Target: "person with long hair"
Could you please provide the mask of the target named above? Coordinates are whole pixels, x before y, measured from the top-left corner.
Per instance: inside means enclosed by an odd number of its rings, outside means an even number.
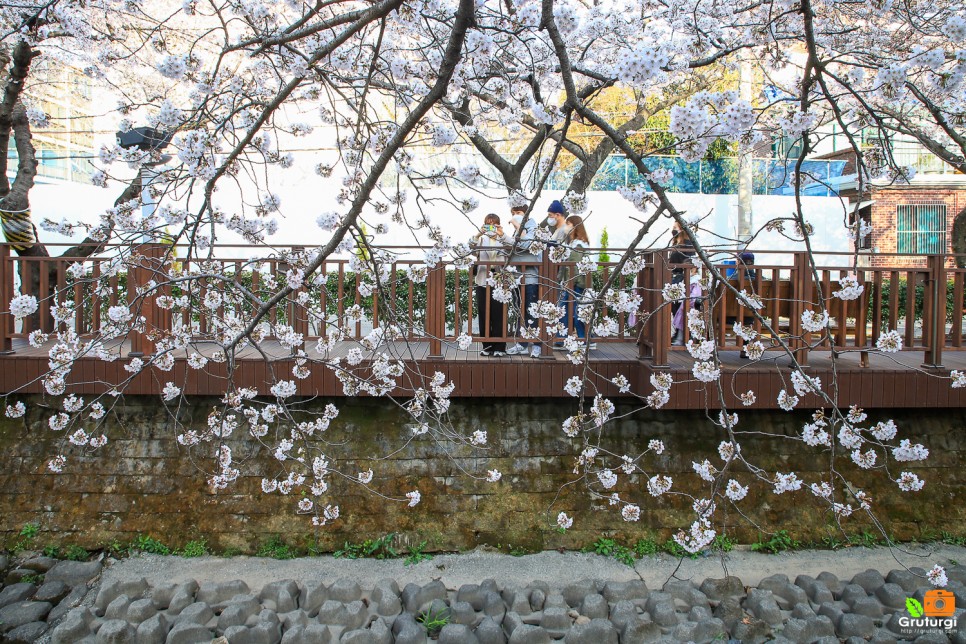
[[[673,265],[687,264],[695,254],[694,246],[687,233],[676,220],[672,225],[672,235],[671,252],[668,259],[669,263]],[[683,320],[678,321],[682,316],[677,315],[678,311],[683,305],[683,300],[671,303],[672,319],[672,345],[683,346],[685,337]],[[672,284],[685,282],[686,276],[686,269],[682,266],[676,266],[672,270]],[[690,293],[690,285],[685,284],[686,293]]]
[[[573,327],[577,334],[578,338],[586,338],[586,325],[577,315],[578,306],[586,289],[590,286],[590,276],[586,274],[581,274],[569,265],[564,265],[559,268],[557,279],[561,289],[561,297],[560,302],[564,308],[565,312],[561,322],[569,328],[573,319]],[[563,243],[570,247],[571,252],[567,262],[580,262],[585,256],[590,244],[583,218],[577,215],[572,215],[566,218],[564,228]],[[595,348],[593,343],[590,348]]]

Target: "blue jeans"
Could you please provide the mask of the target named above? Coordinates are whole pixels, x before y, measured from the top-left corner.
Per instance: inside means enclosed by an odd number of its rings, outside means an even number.
[[[560,304],[564,306],[564,315],[561,319],[562,324],[567,325],[568,329],[565,334],[569,333],[570,320],[573,319],[573,326],[579,338],[586,338],[586,330],[585,323],[577,317],[577,310],[579,301],[585,289],[583,287],[573,286],[573,292],[565,291],[561,293]]]

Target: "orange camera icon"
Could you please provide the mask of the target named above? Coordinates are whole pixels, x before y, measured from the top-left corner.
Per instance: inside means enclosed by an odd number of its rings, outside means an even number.
[[[923,605],[924,614],[929,617],[947,617],[955,615],[955,597],[952,592],[938,589],[926,591],[924,596]]]

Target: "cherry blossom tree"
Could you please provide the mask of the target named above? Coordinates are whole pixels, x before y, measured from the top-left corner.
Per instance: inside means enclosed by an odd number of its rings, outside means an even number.
[[[881,525],[869,495],[851,485],[842,467],[880,470],[903,492],[916,493],[927,483],[902,467],[929,455],[890,420],[876,422],[802,368],[796,349],[829,341],[831,301],[858,299],[864,286],[854,277],[843,277],[832,298],[807,303],[794,338],[779,333],[761,313],[761,300],[715,269],[720,252],[738,243],[701,244],[701,222],[676,207],[666,191],[671,173],[648,162],[657,151],[634,145],[634,131],[657,109],[668,109],[675,151],[683,160],[700,160],[717,140],[747,152],[782,134],[801,140],[793,180],[798,208],[761,228],[781,231],[807,252],[814,281],[820,280],[800,196],[812,178],[803,163],[833,125],[848,138],[858,160],[859,191],[874,177],[907,182],[912,172],[895,163],[889,144],[891,134],[913,136],[937,156],[962,170],[966,108],[966,13],[960,3],[841,3],[810,0],[581,3],[557,0],[443,0],[303,3],[244,0],[145,3],[96,0],[3,8],[4,41],[13,53],[6,93],[11,94],[34,52],[67,60],[120,97],[118,129],[125,132],[138,119],[172,135],[173,162],[161,167],[159,153],[104,146],[94,179],[100,184],[158,167],[149,192],[159,207],[145,213],[138,189],[107,211],[89,234],[94,241],[120,243],[112,270],[95,278],[79,263],[71,279],[92,285],[123,273],[148,272],[128,305],[111,306],[94,340],[82,340],[69,328],[32,334],[31,343],[50,347],[51,369],[43,381],[48,395],[62,398],[74,362],[83,357],[125,361],[130,378],[113,386],[117,395],[142,371],[169,372],[177,359],[200,371],[223,361],[228,373],[224,398],[202,431],[179,427],[178,441],[209,458],[208,484],[220,490],[242,474],[225,440],[232,432],[248,432],[277,458],[282,474],[262,473],[265,494],[306,492],[295,508],[321,527],[339,518],[340,508],[327,483],[336,475],[370,488],[374,473],[336,472],[321,437],[339,412],[333,404],[314,416],[294,406],[296,383],[314,368],[332,369],[348,395],[390,396],[410,417],[409,437],[430,433],[474,447],[486,445],[485,432],[465,435],[447,419],[454,385],[441,374],[423,375],[404,365],[412,337],[428,338],[433,330],[392,302],[398,256],[376,241],[390,225],[424,232],[432,242],[405,278],[420,284],[444,264],[463,269],[475,263],[472,249],[452,242],[430,215],[430,189],[447,189],[453,212],[471,212],[480,194],[495,194],[531,208],[564,153],[580,161],[567,201],[578,205],[605,157],[616,150],[630,161],[644,183],[621,190],[641,227],[601,287],[585,296],[579,314],[598,338],[615,335],[619,317],[633,313],[647,320],[659,311],[643,311],[641,294],[621,281],[655,258],[641,241],[673,221],[689,233],[703,278],[695,287],[710,304],[726,291],[751,311],[756,323],[734,323],[752,361],[775,349],[793,361],[777,403],[789,411],[808,393],[823,400],[797,440],[823,454],[842,455],[823,480],[807,481],[794,472],[767,473],[742,451],[738,410],[729,410],[709,305],[686,315],[694,382],[703,384],[723,410],[709,421],[729,438],[693,470],[706,484],[706,495],[690,497],[695,517],[674,539],[694,553],[713,542],[718,508],[741,505],[752,485],[780,494],[811,495],[840,522],[859,512]],[[614,419],[615,403],[593,389],[588,340],[570,336],[564,343],[580,374],[566,383],[576,411],[560,428],[580,452],[578,471],[586,493],[608,502],[628,522],[638,521],[644,505],[681,493],[655,463],[666,446],[652,439],[632,455],[609,450],[605,427]],[[318,214],[322,241],[306,249],[271,253],[276,215],[286,207],[272,190],[272,177],[297,163],[287,142],[319,136],[330,132],[336,148],[315,170],[338,197],[339,209]],[[304,325],[322,329],[334,322],[327,310],[309,307],[309,292],[325,280],[323,265],[339,254],[350,256],[362,295],[380,294],[380,324],[339,360],[331,352],[346,339],[336,325],[307,351]],[[96,427],[117,397],[107,394],[88,400],[63,396],[49,426],[67,439],[49,464],[54,473],[70,468],[72,450],[110,449]],[[270,403],[236,384],[237,353],[249,346],[259,349],[271,338],[296,359],[292,374],[273,374]],[[6,95],[0,113],[0,133],[14,131],[20,168],[2,207],[25,209],[34,162],[26,127],[29,109]],[[756,61],[757,73],[782,90],[780,99],[748,101],[706,80],[736,67],[742,57]],[[233,273],[217,261],[217,241],[227,230],[265,251]],[[625,375],[612,383],[646,409],[666,406],[675,378],[658,372],[647,391],[632,391]],[[39,301],[27,291],[9,304],[18,319],[50,306],[57,322],[70,318],[71,309],[56,293]],[[433,167],[431,156],[460,146],[472,146],[497,176],[472,163]],[[520,285],[520,274],[508,266],[490,268],[489,285],[506,302]],[[540,301],[530,310],[549,334],[567,331],[556,301]],[[621,115],[601,114],[594,99],[610,87],[635,97]],[[155,332],[154,352],[134,358],[121,354],[116,340]],[[665,306],[693,297],[689,284],[668,282],[662,289]],[[142,311],[154,306],[173,313],[166,328],[148,329]],[[859,145],[858,131],[869,126],[884,133],[873,155]],[[629,497],[612,493],[619,479],[633,475],[648,483]],[[890,331],[870,350],[888,355],[902,347],[902,337]],[[292,300],[304,306],[305,320],[271,314]],[[169,381],[161,394],[166,404],[177,405],[183,388]],[[204,332],[172,321],[194,316],[211,321]],[[843,225],[857,238],[869,233],[843,211]],[[591,148],[570,135],[577,125],[593,135]],[[554,262],[567,260],[538,238],[530,250],[547,250]],[[345,316],[358,322],[367,312],[346,302]],[[467,472],[498,485],[502,472]],[[560,512],[556,523],[564,530],[580,519]],[[270,254],[278,269],[265,275],[258,264]],[[416,489],[397,501],[415,506],[422,496]],[[24,405],[10,399],[7,416],[23,415]],[[587,258],[575,270],[591,274],[595,263]],[[953,373],[952,387],[966,386],[966,376]],[[463,351],[473,340],[464,334],[456,342]],[[749,390],[741,400],[753,405],[757,394]]]

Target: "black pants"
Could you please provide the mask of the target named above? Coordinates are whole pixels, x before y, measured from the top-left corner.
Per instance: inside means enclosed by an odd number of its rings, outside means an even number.
[[[491,297],[487,301],[487,286],[475,286],[475,296],[478,312],[479,333],[483,336],[502,337],[506,334],[503,324],[505,305]],[[493,342],[483,341],[483,350],[490,351],[506,351],[506,342]],[[487,316],[487,307],[489,310]]]

